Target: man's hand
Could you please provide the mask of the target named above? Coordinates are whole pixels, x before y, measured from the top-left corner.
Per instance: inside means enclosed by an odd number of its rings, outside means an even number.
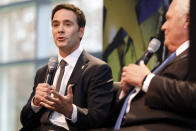
[[[47,97],[51,95],[50,91],[51,93],[51,90],[54,90],[46,83],[42,83],[38,84],[38,86],[36,87],[35,96],[33,102],[36,106],[40,106],[40,102],[44,101]]]
[[[55,91],[54,88],[51,90],[50,89],[50,93],[54,95],[54,97],[48,96],[47,95],[45,100],[44,98],[40,103],[40,105],[55,111],[65,115],[65,116],[70,118],[72,114],[73,110],[73,105],[72,107],[73,102],[73,98],[72,87],[70,84],[67,89],[67,94],[68,95],[64,96]]]
[[[129,87],[130,85],[125,82],[123,78],[121,78],[121,86],[123,93],[122,95],[125,96],[128,94],[131,88]]]
[[[130,65],[123,68],[123,72],[121,77],[121,81],[123,81],[123,83],[127,83],[129,85],[135,86],[142,87],[142,83],[144,79],[146,76],[147,75],[150,73],[151,73],[149,69],[147,67],[143,62],[144,61],[140,62],[140,65],[132,64],[130,64]]]

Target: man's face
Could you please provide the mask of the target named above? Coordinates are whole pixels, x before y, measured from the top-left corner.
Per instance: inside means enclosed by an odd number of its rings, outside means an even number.
[[[80,44],[80,40],[82,37],[84,33],[84,28],[79,28],[78,24],[77,23],[77,18],[75,13],[69,10],[63,9],[59,9],[54,15],[52,22],[52,31],[54,40],[56,45],[60,50],[65,52],[69,52],[69,53],[76,49],[79,45]]]
[[[178,47],[184,42],[188,39],[184,38],[187,36],[187,28],[185,28],[186,19],[185,15],[181,14],[176,8],[176,1],[174,0],[171,4],[167,13],[166,14],[166,21],[163,25],[161,29],[165,32],[165,39],[164,43],[170,51],[171,52],[175,52]]]

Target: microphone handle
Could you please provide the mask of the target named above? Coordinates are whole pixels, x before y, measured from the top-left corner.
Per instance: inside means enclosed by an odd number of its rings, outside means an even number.
[[[146,51],[142,57],[138,60],[137,60],[136,64],[139,65],[140,61],[144,61],[144,64],[147,64],[150,58],[151,58],[153,54],[154,53],[150,51]]]
[[[153,52],[148,51],[145,55],[143,60],[145,65],[146,65],[152,56],[153,54]]]
[[[52,85],[53,84],[52,81],[53,83],[52,77],[53,79],[54,69],[50,69],[48,72],[47,78],[46,79],[46,83],[49,83],[47,84]]]

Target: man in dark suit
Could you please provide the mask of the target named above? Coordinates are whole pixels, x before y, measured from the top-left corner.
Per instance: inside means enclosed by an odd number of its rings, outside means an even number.
[[[23,108],[21,114],[21,120],[23,127],[21,130],[27,131],[36,130],[46,131],[51,130],[59,131],[72,130],[84,130],[94,128],[101,127],[105,121],[109,113],[111,107],[112,97],[113,97],[112,88],[113,83],[111,70],[109,66],[104,62],[92,56],[86,52],[84,50],[80,44],[80,42],[83,36],[86,21],[83,12],[78,8],[73,5],[69,4],[60,4],[55,7],[52,12],[52,31],[55,43],[59,50],[58,57],[58,63],[60,63],[57,67],[55,73],[52,86],[48,85],[45,81],[47,74],[48,67],[47,65],[43,67],[37,71],[34,83],[33,91],[27,103]],[[60,70],[65,70],[64,72]],[[62,76],[62,79],[59,77]]]
[[[121,79],[121,84],[122,90],[119,95],[120,100],[116,107],[122,107],[124,104],[127,97],[128,104],[125,110],[124,115],[121,120],[120,125],[120,130],[143,131],[161,131],[159,130],[175,131],[196,129],[196,80],[190,79],[191,73],[188,68],[189,66],[189,55],[188,57],[189,49],[189,0],[173,0],[166,15],[166,22],[163,24],[162,29],[165,33],[165,39],[164,43],[172,54],[169,57],[166,64],[165,63],[161,65],[151,72],[142,62],[138,65],[134,64],[131,64],[123,68],[123,71]],[[117,121],[114,128],[117,130],[119,129],[119,124]],[[118,116],[116,113],[117,120],[119,120],[119,112],[122,108],[118,112]],[[134,89],[129,88],[130,86],[134,86]],[[130,96],[129,97],[129,92],[132,92]]]

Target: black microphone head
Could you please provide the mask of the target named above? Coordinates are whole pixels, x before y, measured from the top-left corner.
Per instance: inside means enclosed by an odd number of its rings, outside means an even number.
[[[160,40],[156,38],[153,38],[150,42],[147,50],[150,52],[155,53],[159,48],[161,44]]]
[[[57,58],[55,57],[51,57],[48,62],[48,69],[51,70],[55,69],[57,67],[58,63]]]

